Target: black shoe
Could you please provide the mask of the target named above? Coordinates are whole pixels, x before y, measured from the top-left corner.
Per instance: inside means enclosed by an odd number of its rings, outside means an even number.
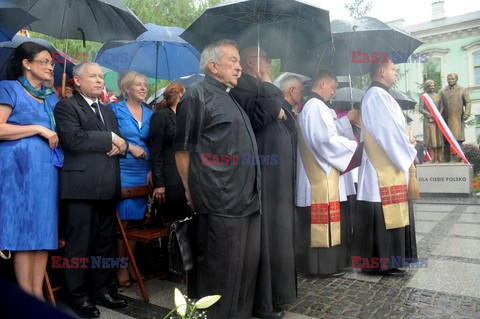
[[[279,319],[284,317],[285,313],[283,310],[279,309],[275,309],[274,311],[270,312],[257,312],[255,311],[252,313],[253,317],[264,319]]]
[[[388,270],[383,273],[384,275],[398,277],[402,277],[406,275],[406,271],[397,268],[393,268]]]
[[[75,305],[72,305],[72,308],[77,315],[82,318],[97,318],[100,316],[100,312],[98,308],[97,308],[88,300]]]
[[[117,296],[115,296],[109,293],[107,293],[97,298],[96,300],[98,304],[103,306],[107,308],[114,309],[123,308],[127,306],[127,301],[124,299]]]

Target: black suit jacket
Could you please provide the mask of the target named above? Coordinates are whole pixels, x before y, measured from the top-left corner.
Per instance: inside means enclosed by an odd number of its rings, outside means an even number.
[[[54,112],[59,139],[65,155],[64,165],[60,172],[60,199],[97,199],[104,200],[119,197],[120,193],[120,173],[118,156],[110,157],[105,154],[112,149],[112,140],[111,131],[120,136],[114,113],[111,109],[101,104],[99,106],[101,110],[105,124],[98,119],[84,98],[80,94],[76,94],[72,97],[59,101],[56,106]]]

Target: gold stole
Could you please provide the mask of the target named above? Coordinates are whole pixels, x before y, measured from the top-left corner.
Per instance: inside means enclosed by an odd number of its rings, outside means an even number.
[[[405,173],[398,169],[387,156],[385,152],[376,142],[372,137],[363,124],[362,131],[364,134],[364,143],[367,154],[377,173],[378,177],[383,211],[386,230],[404,227],[409,225],[409,221],[408,200],[406,178]]]
[[[339,171],[333,167],[327,179],[325,174],[314,158],[303,137],[300,123],[298,122],[298,143],[302,162],[311,186],[311,247],[319,248],[317,247],[327,248],[341,244],[340,212],[339,189]]]

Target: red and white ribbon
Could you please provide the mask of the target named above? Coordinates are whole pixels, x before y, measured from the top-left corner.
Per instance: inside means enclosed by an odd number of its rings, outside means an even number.
[[[439,112],[435,104],[431,98],[428,94],[424,93],[421,98],[427,107],[430,113],[433,117],[436,123],[451,146],[451,150],[460,156],[465,163],[470,164],[466,158],[461,148],[456,139],[443,118]]]

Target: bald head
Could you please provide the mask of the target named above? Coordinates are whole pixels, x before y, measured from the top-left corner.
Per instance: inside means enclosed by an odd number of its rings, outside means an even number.
[[[240,55],[240,62],[242,67],[243,73],[246,73],[254,77],[257,77],[257,73],[263,74],[266,73],[270,74],[271,70],[270,68],[271,60],[268,56],[266,52],[261,48],[255,47],[249,47],[241,50]]]

